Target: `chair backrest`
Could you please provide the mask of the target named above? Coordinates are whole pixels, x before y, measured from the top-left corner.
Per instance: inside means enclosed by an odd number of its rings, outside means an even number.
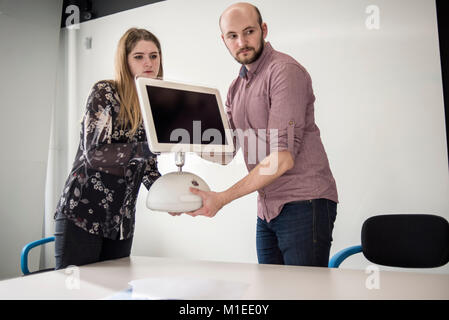
[[[425,214],[390,214],[374,216],[369,218],[363,224],[361,233],[362,251],[367,260],[376,264],[395,267],[414,268],[431,268],[445,265],[449,260],[449,224],[447,220],[440,216]]]

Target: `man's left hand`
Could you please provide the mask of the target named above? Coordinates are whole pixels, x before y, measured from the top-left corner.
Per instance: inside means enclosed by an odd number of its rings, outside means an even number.
[[[209,191],[204,191],[194,188],[190,187],[189,189],[192,193],[201,197],[203,206],[199,209],[195,211],[185,213],[193,217],[201,215],[208,217],[214,217],[216,214],[225,204],[222,193],[220,193]]]

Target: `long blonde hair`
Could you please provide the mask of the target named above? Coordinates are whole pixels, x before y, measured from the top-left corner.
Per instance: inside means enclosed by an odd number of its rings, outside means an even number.
[[[157,37],[146,29],[130,28],[125,33],[119,41],[115,57],[115,84],[117,88],[120,99],[120,109],[118,117],[119,122],[122,129],[129,126],[131,136],[134,134],[142,122],[142,117],[139,105],[134,79],[129,68],[128,61],[128,55],[134,48],[138,41],[142,40],[151,41],[155,44],[159,51],[160,59],[160,67],[157,77],[162,79],[163,75],[162,58],[161,46]]]

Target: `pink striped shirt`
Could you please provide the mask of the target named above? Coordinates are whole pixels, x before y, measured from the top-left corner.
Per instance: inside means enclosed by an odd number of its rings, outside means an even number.
[[[249,71],[242,65],[239,75],[232,83],[228,92],[226,104],[226,109],[230,125],[235,134],[238,147],[242,147],[243,154],[247,168],[250,171],[272,151],[282,151],[287,150],[291,153],[295,163],[294,167],[286,172],[270,184],[258,190],[258,216],[268,222],[277,216],[287,202],[325,198],[338,203],[338,198],[336,186],[314,117],[314,103],[315,99],[310,76],[303,66],[291,57],[273,49],[270,43],[266,43],[262,55],[251,65]]]

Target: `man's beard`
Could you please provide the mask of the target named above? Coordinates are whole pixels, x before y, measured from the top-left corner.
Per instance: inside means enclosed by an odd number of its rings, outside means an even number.
[[[235,58],[235,60],[241,64],[247,65],[252,63],[256,61],[261,55],[263,51],[264,45],[264,41],[263,37],[261,37],[260,42],[260,46],[258,50],[257,51],[252,47],[248,47],[242,48],[239,50],[234,58]],[[238,57],[240,52],[244,50],[251,50],[255,52],[253,56],[248,58],[245,58],[241,59]]]

